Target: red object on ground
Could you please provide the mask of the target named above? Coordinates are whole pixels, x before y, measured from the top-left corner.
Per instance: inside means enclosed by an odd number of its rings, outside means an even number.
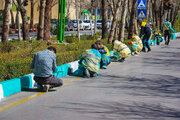
[[[127,43],[130,44],[132,44],[132,42]]]

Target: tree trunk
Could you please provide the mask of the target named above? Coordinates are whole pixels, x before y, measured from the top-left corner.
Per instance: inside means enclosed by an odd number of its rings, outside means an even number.
[[[5,2],[5,6],[3,16],[3,22],[2,37],[2,41],[3,43],[8,42],[9,32],[9,25],[10,21],[9,20],[10,14],[10,10],[12,6],[12,1],[10,0],[6,0]]]
[[[149,18],[150,8],[150,0],[147,0],[146,7],[147,5],[147,20]]]
[[[112,43],[112,41],[114,37],[115,27],[116,27],[117,15],[115,13],[113,16],[112,25],[111,23],[111,28],[108,40],[108,43]]]
[[[47,40],[45,41],[50,40],[50,36],[51,30],[50,32],[51,22],[51,16],[52,4],[53,0],[46,0],[45,14],[44,23],[44,40]]]
[[[139,31],[137,21],[137,12],[136,10],[134,22],[135,24],[134,33],[137,35],[139,35]]]
[[[16,18],[18,30],[18,39],[20,42],[21,38],[21,30],[20,23],[19,10],[17,10],[17,14]]]
[[[126,20],[125,22],[126,19],[127,11],[128,0],[124,0],[123,2],[123,6],[122,13],[121,21],[119,29],[119,39],[118,37],[119,41],[124,41],[124,37],[125,25]]]
[[[12,28],[15,28],[14,16],[12,8],[10,11],[11,15],[11,22]]]
[[[174,18],[172,18],[173,21],[172,21],[172,28],[174,26],[177,19],[177,16],[178,16],[178,11],[180,10],[180,6],[176,6],[176,8],[175,7]],[[180,16],[179,16],[180,17]],[[180,18],[179,19],[180,19]]]
[[[116,24],[117,18],[117,14],[119,10],[121,4],[121,0],[118,0],[116,4],[117,5],[111,6],[111,7],[113,18],[112,22],[111,27],[110,33],[108,39],[108,43],[112,43],[113,37],[114,39],[114,35]],[[108,2],[110,3],[109,0]]]
[[[23,40],[30,40],[28,26],[27,13],[27,12],[25,8],[22,6],[21,5],[20,10],[22,19],[23,29]]]
[[[31,0],[31,11],[30,24],[30,29],[31,27],[32,31],[34,31],[33,28],[34,30],[33,24],[34,26],[34,20],[33,22],[34,15],[33,17],[34,13],[34,0]]]
[[[37,38],[38,40],[42,40],[43,39],[44,31],[44,22],[45,10],[46,0],[41,0],[40,3],[40,7],[39,16],[39,20],[38,31],[37,36],[38,34]]]
[[[24,7],[21,0],[17,0],[18,7],[20,8],[21,15],[22,19],[23,31],[22,29],[23,35],[23,40],[30,40],[28,26],[27,13],[27,11]]]
[[[151,11],[152,21],[152,25],[154,29],[155,27],[155,20],[154,11],[155,13],[154,7],[153,0],[151,0],[151,9],[152,7]]]
[[[107,38],[108,34],[107,21],[108,15],[107,2],[106,0],[102,0],[102,39],[103,39]]]
[[[135,10],[136,12],[137,0],[133,0],[133,2],[131,10],[130,22],[129,27],[128,36],[128,38],[129,40],[134,33],[135,29],[135,19],[134,21],[135,17],[135,12],[136,14]]]

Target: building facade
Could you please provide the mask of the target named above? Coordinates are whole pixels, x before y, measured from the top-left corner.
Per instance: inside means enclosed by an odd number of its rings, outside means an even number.
[[[75,1],[77,0],[66,0],[66,16],[68,16],[68,18],[72,19],[76,19],[76,7],[75,3],[76,3]],[[79,7],[79,11],[85,9],[89,9],[91,5],[91,0],[79,0],[82,2],[79,2],[78,9]],[[34,8],[34,23],[38,23],[39,19],[39,12],[40,0],[37,0],[39,1],[35,3]],[[52,9],[52,19],[57,19],[58,17],[58,8],[59,6],[57,1],[59,0],[54,0],[53,6]],[[29,19],[30,18],[31,10],[31,0],[28,0],[28,5],[25,7],[27,11],[27,15]],[[3,10],[5,5],[5,0],[0,0],[0,10]],[[13,7],[14,19],[16,15],[16,9],[14,5]]]

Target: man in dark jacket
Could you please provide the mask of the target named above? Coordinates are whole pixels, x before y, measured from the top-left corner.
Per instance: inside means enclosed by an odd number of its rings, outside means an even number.
[[[142,40],[143,44],[143,48],[142,51],[145,52],[146,52],[145,45],[148,49],[148,52],[152,51],[151,50],[150,46],[148,42],[151,35],[151,30],[149,26],[148,26],[146,22],[141,22],[143,21],[139,20],[137,21],[140,26],[141,26],[140,38],[144,37],[143,38]]]

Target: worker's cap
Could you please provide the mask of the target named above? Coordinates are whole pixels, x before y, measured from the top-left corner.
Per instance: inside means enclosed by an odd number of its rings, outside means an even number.
[[[94,43],[96,44],[101,44],[101,40],[100,42],[99,40]]]

